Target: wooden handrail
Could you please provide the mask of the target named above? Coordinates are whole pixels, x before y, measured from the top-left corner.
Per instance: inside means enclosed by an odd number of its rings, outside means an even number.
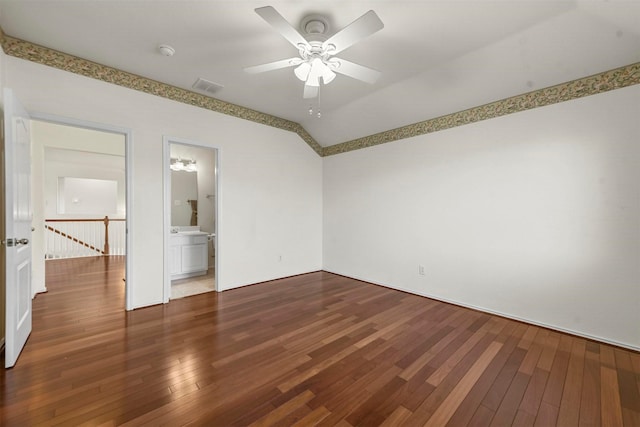
[[[107,217],[103,218],[91,219],[45,219],[45,222],[103,222]],[[122,221],[126,221],[126,219],[113,219],[109,218],[109,222]]]
[[[107,215],[104,218],[98,219],[76,218],[78,219],[45,219],[45,222],[103,222],[105,226],[105,231],[104,248],[101,250],[78,239],[52,227],[45,224],[45,228],[88,248],[104,255],[109,255],[110,251],[109,244],[109,223],[116,221],[126,221],[126,219],[110,219]]]
[[[102,254],[108,255],[103,251],[78,239],[67,234],[48,225],[45,225],[45,228],[60,235],[81,245]]]

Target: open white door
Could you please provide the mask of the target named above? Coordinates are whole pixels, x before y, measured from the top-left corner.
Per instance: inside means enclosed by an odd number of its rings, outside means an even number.
[[[17,100],[10,89],[4,89],[4,110],[5,172],[6,240],[2,241],[6,248],[6,320],[5,367],[13,367],[31,331],[32,324],[31,311],[32,298],[31,283],[32,255],[31,235],[32,219],[30,159],[30,118],[26,111]]]

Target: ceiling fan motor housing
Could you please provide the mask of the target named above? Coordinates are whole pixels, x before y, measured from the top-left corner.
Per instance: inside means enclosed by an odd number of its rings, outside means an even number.
[[[327,34],[329,30],[329,24],[327,18],[321,15],[315,14],[304,17],[301,22],[300,27],[303,36],[309,41],[317,41],[324,42],[327,38]]]

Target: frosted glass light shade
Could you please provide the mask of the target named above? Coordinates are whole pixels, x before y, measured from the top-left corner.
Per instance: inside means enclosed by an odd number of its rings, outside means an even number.
[[[325,64],[325,68],[322,75],[323,81],[325,85],[330,83],[336,77],[336,73],[332,72]]]
[[[307,62],[305,62],[300,65],[294,69],[294,72],[297,78],[304,82],[305,81],[306,81],[308,77],[311,70],[311,65]]]
[[[311,69],[309,75],[307,79],[306,84],[310,86],[319,86],[319,79],[322,75],[326,67],[320,58],[314,58],[311,64]]]

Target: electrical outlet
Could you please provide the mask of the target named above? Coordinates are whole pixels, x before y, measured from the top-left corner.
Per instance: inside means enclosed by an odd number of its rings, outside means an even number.
[[[423,265],[419,265],[418,268],[418,274],[424,276],[425,274],[425,270]]]

